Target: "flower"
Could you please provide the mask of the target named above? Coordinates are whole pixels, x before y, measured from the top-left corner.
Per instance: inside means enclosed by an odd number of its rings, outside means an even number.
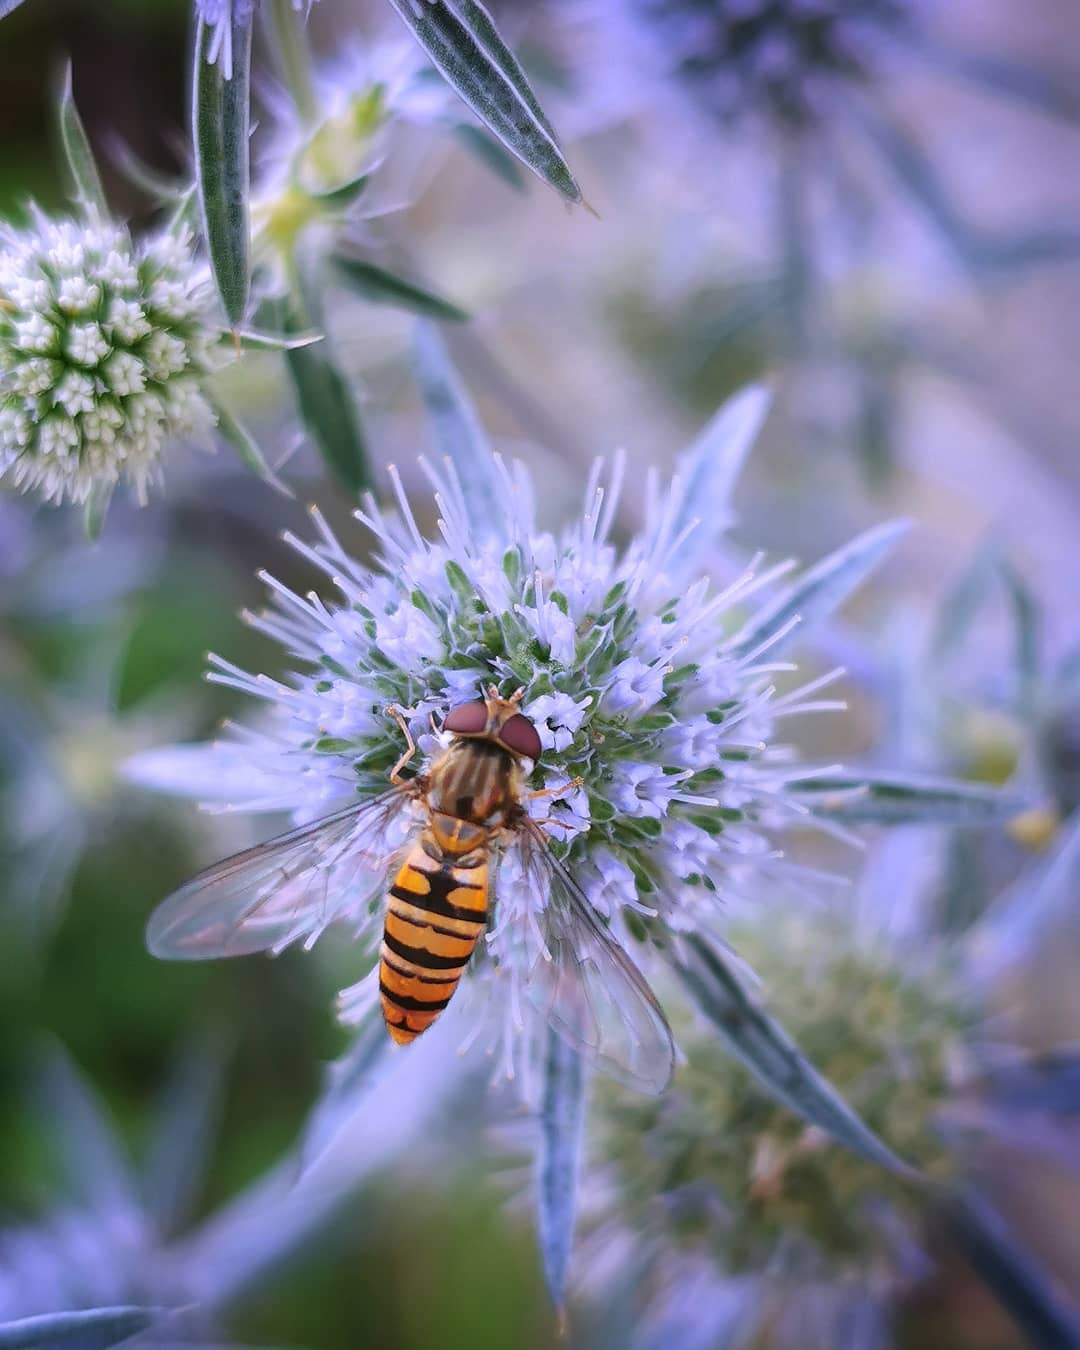
[[[579,1285],[600,1306],[629,1298],[632,1350],[664,1346],[756,1345],[776,1350],[892,1344],[887,1333],[900,1301],[933,1273],[930,1237],[954,1243],[981,1219],[999,1178],[980,1172],[986,1121],[975,1087],[978,999],[947,959],[948,946],[923,932],[916,952],[858,924],[845,906],[811,912],[776,907],[730,929],[733,945],[759,972],[763,1001],[854,1110],[920,1174],[890,1173],[843,1148],[777,1102],[731,1057],[712,1030],[699,1026],[682,1038],[687,1058],[664,1099],[630,1098],[601,1083],[594,1094],[590,1146],[593,1162],[583,1187]],[[977,1187],[976,1201],[964,1210],[950,1208],[951,1197],[962,1193],[969,1173]],[[1016,1258],[1000,1238],[1005,1219],[996,1219],[1003,1271]],[[947,1128],[957,1109],[963,1132]],[[1007,1281],[994,1293],[1008,1305]],[[619,1286],[633,1272],[630,1289]]]
[[[600,7],[635,59],[646,60],[654,75],[677,84],[699,109],[726,122],[747,114],[760,114],[783,126],[799,128],[815,122],[821,114],[831,84],[859,82],[868,77],[878,48],[905,38],[913,24],[915,6],[900,0],[782,0],[779,4],[756,0],[634,0]]]
[[[596,1114],[597,1154],[606,1161],[620,1219],[636,1228],[663,1221],[677,1233],[680,1247],[709,1257],[733,1277],[766,1269],[783,1240],[787,1275],[870,1274],[882,1260],[884,1235],[879,1216],[866,1210],[867,1192],[887,1196],[898,1212],[912,1213],[914,1197],[908,1182],[833,1144],[765,1093],[715,1036],[701,1028],[683,1038],[687,1057],[667,1098],[651,1100],[599,1088]],[[955,1086],[958,1047],[970,1018],[941,961],[903,962],[884,940],[852,937],[851,914],[819,909],[774,911],[732,924],[728,941],[755,970],[768,1006],[810,1059],[866,1123],[904,1159],[930,1176],[948,1175],[948,1160],[931,1127],[934,1114]]]
[[[233,61],[232,42],[234,27],[249,27],[259,0],[195,0],[196,12],[200,20],[214,30],[208,57],[209,64],[216,64],[220,59],[227,79],[232,79]],[[306,14],[314,0],[292,0],[293,8]]]
[[[204,380],[218,362],[212,348],[220,335],[211,314],[212,293],[203,268],[195,263],[189,232],[165,230],[135,244],[126,228],[90,214],[86,219],[51,220],[35,209],[29,227],[0,226],[0,468],[21,490],[39,490],[47,500],[84,502],[124,479],[142,503],[161,475],[160,456],[166,438],[206,436],[216,419],[203,390]]]
[[[707,530],[690,515],[689,504],[709,509],[701,483],[679,476],[666,492],[650,479],[649,517],[643,533],[620,550],[611,540],[624,466],[593,470],[581,517],[557,535],[537,527],[530,475],[487,454],[464,470],[423,464],[440,514],[437,539],[425,538],[395,469],[390,471],[400,513],[391,517],[368,498],[358,517],[376,543],[375,568],[355,562],[316,509],[314,545],[287,535],[290,544],[334,583],[338,603],[298,595],[267,575],[272,607],[249,622],[285,647],[297,669],[281,681],[249,673],[216,656],[210,678],[260,699],[266,717],[213,746],[180,748],[138,757],[130,771],[146,782],[246,811],[288,811],[300,822],[382,792],[405,743],[390,707],[402,708],[423,756],[447,741],[432,725],[492,683],[506,696],[523,689],[522,710],[538,727],[543,752],[529,783],[550,793],[529,805],[570,863],[602,920],[623,944],[642,953],[677,933],[711,931],[721,923],[718,884],[736,893],[750,871],[774,872],[784,866],[771,843],[774,828],[810,816],[786,782],[814,776],[775,741],[778,724],[795,713],[841,706],[815,696],[836,671],[778,693],[774,649],[798,621],[789,617],[770,634],[755,626],[754,597],[787,568],[747,571],[716,592],[705,577],[686,576],[686,540]],[[538,930],[546,899],[525,884],[512,850],[499,866],[500,907],[486,940],[495,962],[523,979],[530,968],[520,935]],[[370,1006],[370,983],[342,996],[346,1020],[360,1021]],[[366,894],[336,902],[332,917],[359,919],[368,912]],[[303,935],[310,944],[322,929],[319,921]]]
[[[402,176],[397,154],[390,154],[388,141],[396,128],[407,125],[429,126],[453,120],[447,114],[453,98],[444,82],[432,79],[420,48],[411,41],[390,40],[367,44],[352,44],[313,71],[315,113],[301,116],[292,98],[283,90],[268,89],[264,96],[272,115],[259,167],[252,205],[255,239],[268,241],[290,260],[300,234],[312,225],[326,225],[333,240],[339,243],[343,224],[359,217],[379,216],[403,210],[416,186]],[[394,145],[407,161],[415,158],[415,149]]]

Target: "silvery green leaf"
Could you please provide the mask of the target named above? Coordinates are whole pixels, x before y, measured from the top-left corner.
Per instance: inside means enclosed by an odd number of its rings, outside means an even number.
[[[39,1066],[37,1088],[41,1103],[40,1118],[48,1123],[47,1132],[55,1144],[58,1159],[66,1175],[66,1192],[93,1212],[135,1214],[139,1209],[136,1183],[111,1127],[92,1092],[59,1044],[46,1043],[38,1054]]]
[[[364,298],[373,302],[399,307],[425,317],[459,322],[468,320],[468,314],[458,306],[435,293],[386,269],[365,260],[335,252],[331,260],[338,277]]]
[[[110,157],[124,176],[157,203],[182,202],[190,191],[190,184],[183,179],[166,174],[145,163],[127,143],[115,138],[109,145]]]
[[[220,400],[208,393],[207,397],[216,415],[218,432],[236,452],[244,464],[258,476],[285,496],[294,497],[293,492],[276,474],[266,460],[253,436]]]
[[[1022,1246],[1022,1239],[1011,1231],[1004,1217],[981,1195],[967,1187],[946,1197],[942,1209],[948,1229],[981,1280],[1025,1334],[1028,1344],[1046,1350],[1080,1350],[1080,1318],[1055,1291],[1051,1278],[1032,1251]]]
[[[988,979],[1028,958],[1035,939],[1043,932],[1076,930],[1075,898],[1080,880],[1080,817],[1062,830],[1049,857],[1036,859],[1008,889],[994,901],[972,933],[969,945],[973,966]]]
[[[246,350],[257,350],[282,352],[307,347],[324,340],[324,334],[315,331],[287,334],[268,333],[252,329],[239,329],[227,335],[224,341],[234,343]]]
[[[333,1143],[355,1113],[359,1099],[371,1088],[391,1043],[380,1015],[373,1015],[360,1027],[352,1044],[344,1055],[327,1066],[320,1096],[309,1117],[300,1146],[301,1165],[305,1169],[318,1159]]]
[[[474,0],[389,0],[441,74],[480,119],[516,157],[573,203],[581,200],[581,192],[559,148],[553,128],[540,107],[519,64],[498,33],[486,9]]]
[[[1036,693],[1040,683],[1040,617],[1037,602],[1026,582],[1008,557],[999,561],[999,570],[1005,587],[1011,613],[1014,643],[1013,659],[1018,688],[1017,694],[1021,714],[1032,714]]]
[[[465,148],[470,153],[506,184],[517,192],[525,191],[526,179],[516,158],[505,149],[500,141],[483,128],[464,122],[454,128],[454,134]]]
[[[549,1291],[557,1308],[563,1307],[577,1211],[577,1191],[584,1137],[585,1111],[585,1072],[582,1057],[559,1036],[549,1029],[546,1042],[540,1110],[540,1142],[537,1160],[537,1225],[544,1270]]]
[[[94,487],[84,507],[83,518],[86,537],[91,542],[97,542],[103,529],[114,488],[114,484],[98,482]]]
[[[866,101],[852,102],[852,123],[879,153],[886,165],[919,205],[958,255],[969,267],[974,268],[979,263],[970,233],[958,215],[940,179],[926,155],[898,124],[881,114]]]
[[[1073,263],[1080,254],[1080,231],[1070,221],[1057,224],[1049,224],[991,235],[982,234],[971,238],[971,253],[983,273],[992,279],[992,273],[1018,272],[1028,268]]]
[[[672,536],[676,537],[694,521],[700,522],[671,558],[671,565],[680,570],[700,570],[717,536],[730,521],[730,496],[750,449],[756,438],[767,414],[771,396],[766,387],[755,385],[740,391],[721,407],[694,442],[680,457],[678,469],[682,485],[682,499],[672,526]]]
[[[371,488],[373,482],[368,450],[358,409],[348,380],[335,361],[331,343],[325,339],[317,344],[291,348],[284,353],[304,428],[313,440],[328,468],[350,492],[358,494]],[[308,332],[313,326],[310,313],[301,312],[295,298],[279,306],[279,325],[288,335]],[[310,309],[313,302],[307,296],[305,302]]]
[[[793,640],[833,614],[877,566],[909,526],[907,521],[894,521],[871,528],[814,565],[770,603],[764,606],[732,640],[733,654],[743,655],[767,644],[770,657],[774,656]]]
[[[221,1114],[224,1077],[224,1055],[208,1047],[195,1047],[181,1060],[167,1082],[156,1112],[156,1122],[146,1163],[144,1189],[146,1209],[154,1221],[157,1233],[165,1237],[173,1236],[190,1217],[206,1172],[207,1162]]]
[[[192,110],[196,181],[211,266],[225,314],[234,327],[242,322],[247,308],[250,282],[250,232],[248,208],[250,177],[250,148],[249,144],[251,25],[231,18],[221,20],[232,23],[232,74],[228,78],[223,61],[208,61],[214,38],[214,28],[200,17],[196,32]]]
[[[5,17],[21,4],[24,0],[0,0],[0,19]]]
[[[935,42],[924,35],[910,43],[909,51],[944,73],[964,79],[993,95],[1010,97],[1038,111],[1080,122],[1080,97],[1073,82],[1006,56]]]
[[[167,1310],[124,1306],[42,1315],[0,1325],[0,1350],[105,1350],[122,1344],[154,1323]]]
[[[450,359],[441,336],[433,325],[422,321],[416,327],[414,343],[414,361],[420,388],[439,450],[451,460],[460,483],[470,521],[477,530],[486,530],[499,515],[499,493],[489,443],[479,418]]]
[[[72,72],[70,61],[64,68],[60,90],[59,111],[59,126],[62,146],[77,200],[84,206],[96,209],[106,219],[108,211],[104,190],[88,137],[74,101],[72,86]]]
[[[954,652],[969,632],[982,607],[986,604],[993,587],[1000,550],[998,540],[991,536],[977,550],[970,563],[949,589],[939,607],[930,641],[930,656],[936,666]]]
[[[674,960],[675,968],[693,995],[700,1010],[711,1020],[735,1056],[778,1101],[849,1149],[868,1160],[898,1174],[913,1178],[918,1175],[891,1151],[816,1070],[781,1027],[749,994],[718,952],[700,937],[690,937]]]
[[[855,770],[789,780],[785,788],[796,795],[816,815],[851,823],[910,824],[934,824],[946,826],[984,825],[1005,821],[1024,810],[1029,803],[1019,796],[988,785],[913,774]]]
[[[368,172],[326,191],[313,193],[314,199],[325,206],[335,210],[345,210],[356,202],[365,191],[372,177]]]

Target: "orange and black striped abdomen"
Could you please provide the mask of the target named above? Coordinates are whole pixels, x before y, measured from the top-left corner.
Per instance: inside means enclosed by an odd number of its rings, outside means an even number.
[[[437,813],[410,849],[390,888],[381,950],[380,991],[383,1014],[392,1039],[407,1044],[427,1029],[447,1006],[486,923],[488,908],[488,854],[485,830],[467,822]]]

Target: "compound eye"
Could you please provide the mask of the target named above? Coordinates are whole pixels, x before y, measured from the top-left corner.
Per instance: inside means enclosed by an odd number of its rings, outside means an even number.
[[[473,701],[458,706],[451,710],[443,723],[442,730],[452,733],[471,735],[483,733],[488,726],[488,712],[486,704],[481,701]]]
[[[515,714],[506,721],[499,732],[499,739],[510,751],[536,761],[540,758],[542,748],[539,735],[533,723],[522,714]]]

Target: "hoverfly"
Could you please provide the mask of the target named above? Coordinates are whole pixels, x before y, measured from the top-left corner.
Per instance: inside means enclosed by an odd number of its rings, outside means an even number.
[[[196,877],[161,903],[148,922],[147,943],[153,955],[172,960],[206,959],[279,949],[302,937],[312,941],[330,921],[357,912],[357,900],[386,891],[385,906],[369,905],[366,922],[383,909],[379,983],[382,1014],[393,1041],[407,1044],[423,1033],[447,1007],[493,913],[493,881],[500,857],[516,848],[523,882],[544,897],[540,951],[531,962],[524,988],[530,1001],[555,1031],[600,1069],[642,1090],[659,1093],[668,1085],[675,1057],[671,1033],[659,1004],[642,976],[598,918],[577,882],[550,849],[546,832],[524,807],[528,798],[554,795],[550,789],[526,793],[527,776],[541,755],[540,734],[519,708],[524,689],[504,700],[492,686],[484,698],[455,706],[441,725],[450,742],[422,773],[406,780],[401,773],[418,751],[401,710],[389,708],[406,737],[406,749],[391,771],[387,792],[226,859]],[[409,807],[417,823],[404,847],[387,856],[386,829]]]

